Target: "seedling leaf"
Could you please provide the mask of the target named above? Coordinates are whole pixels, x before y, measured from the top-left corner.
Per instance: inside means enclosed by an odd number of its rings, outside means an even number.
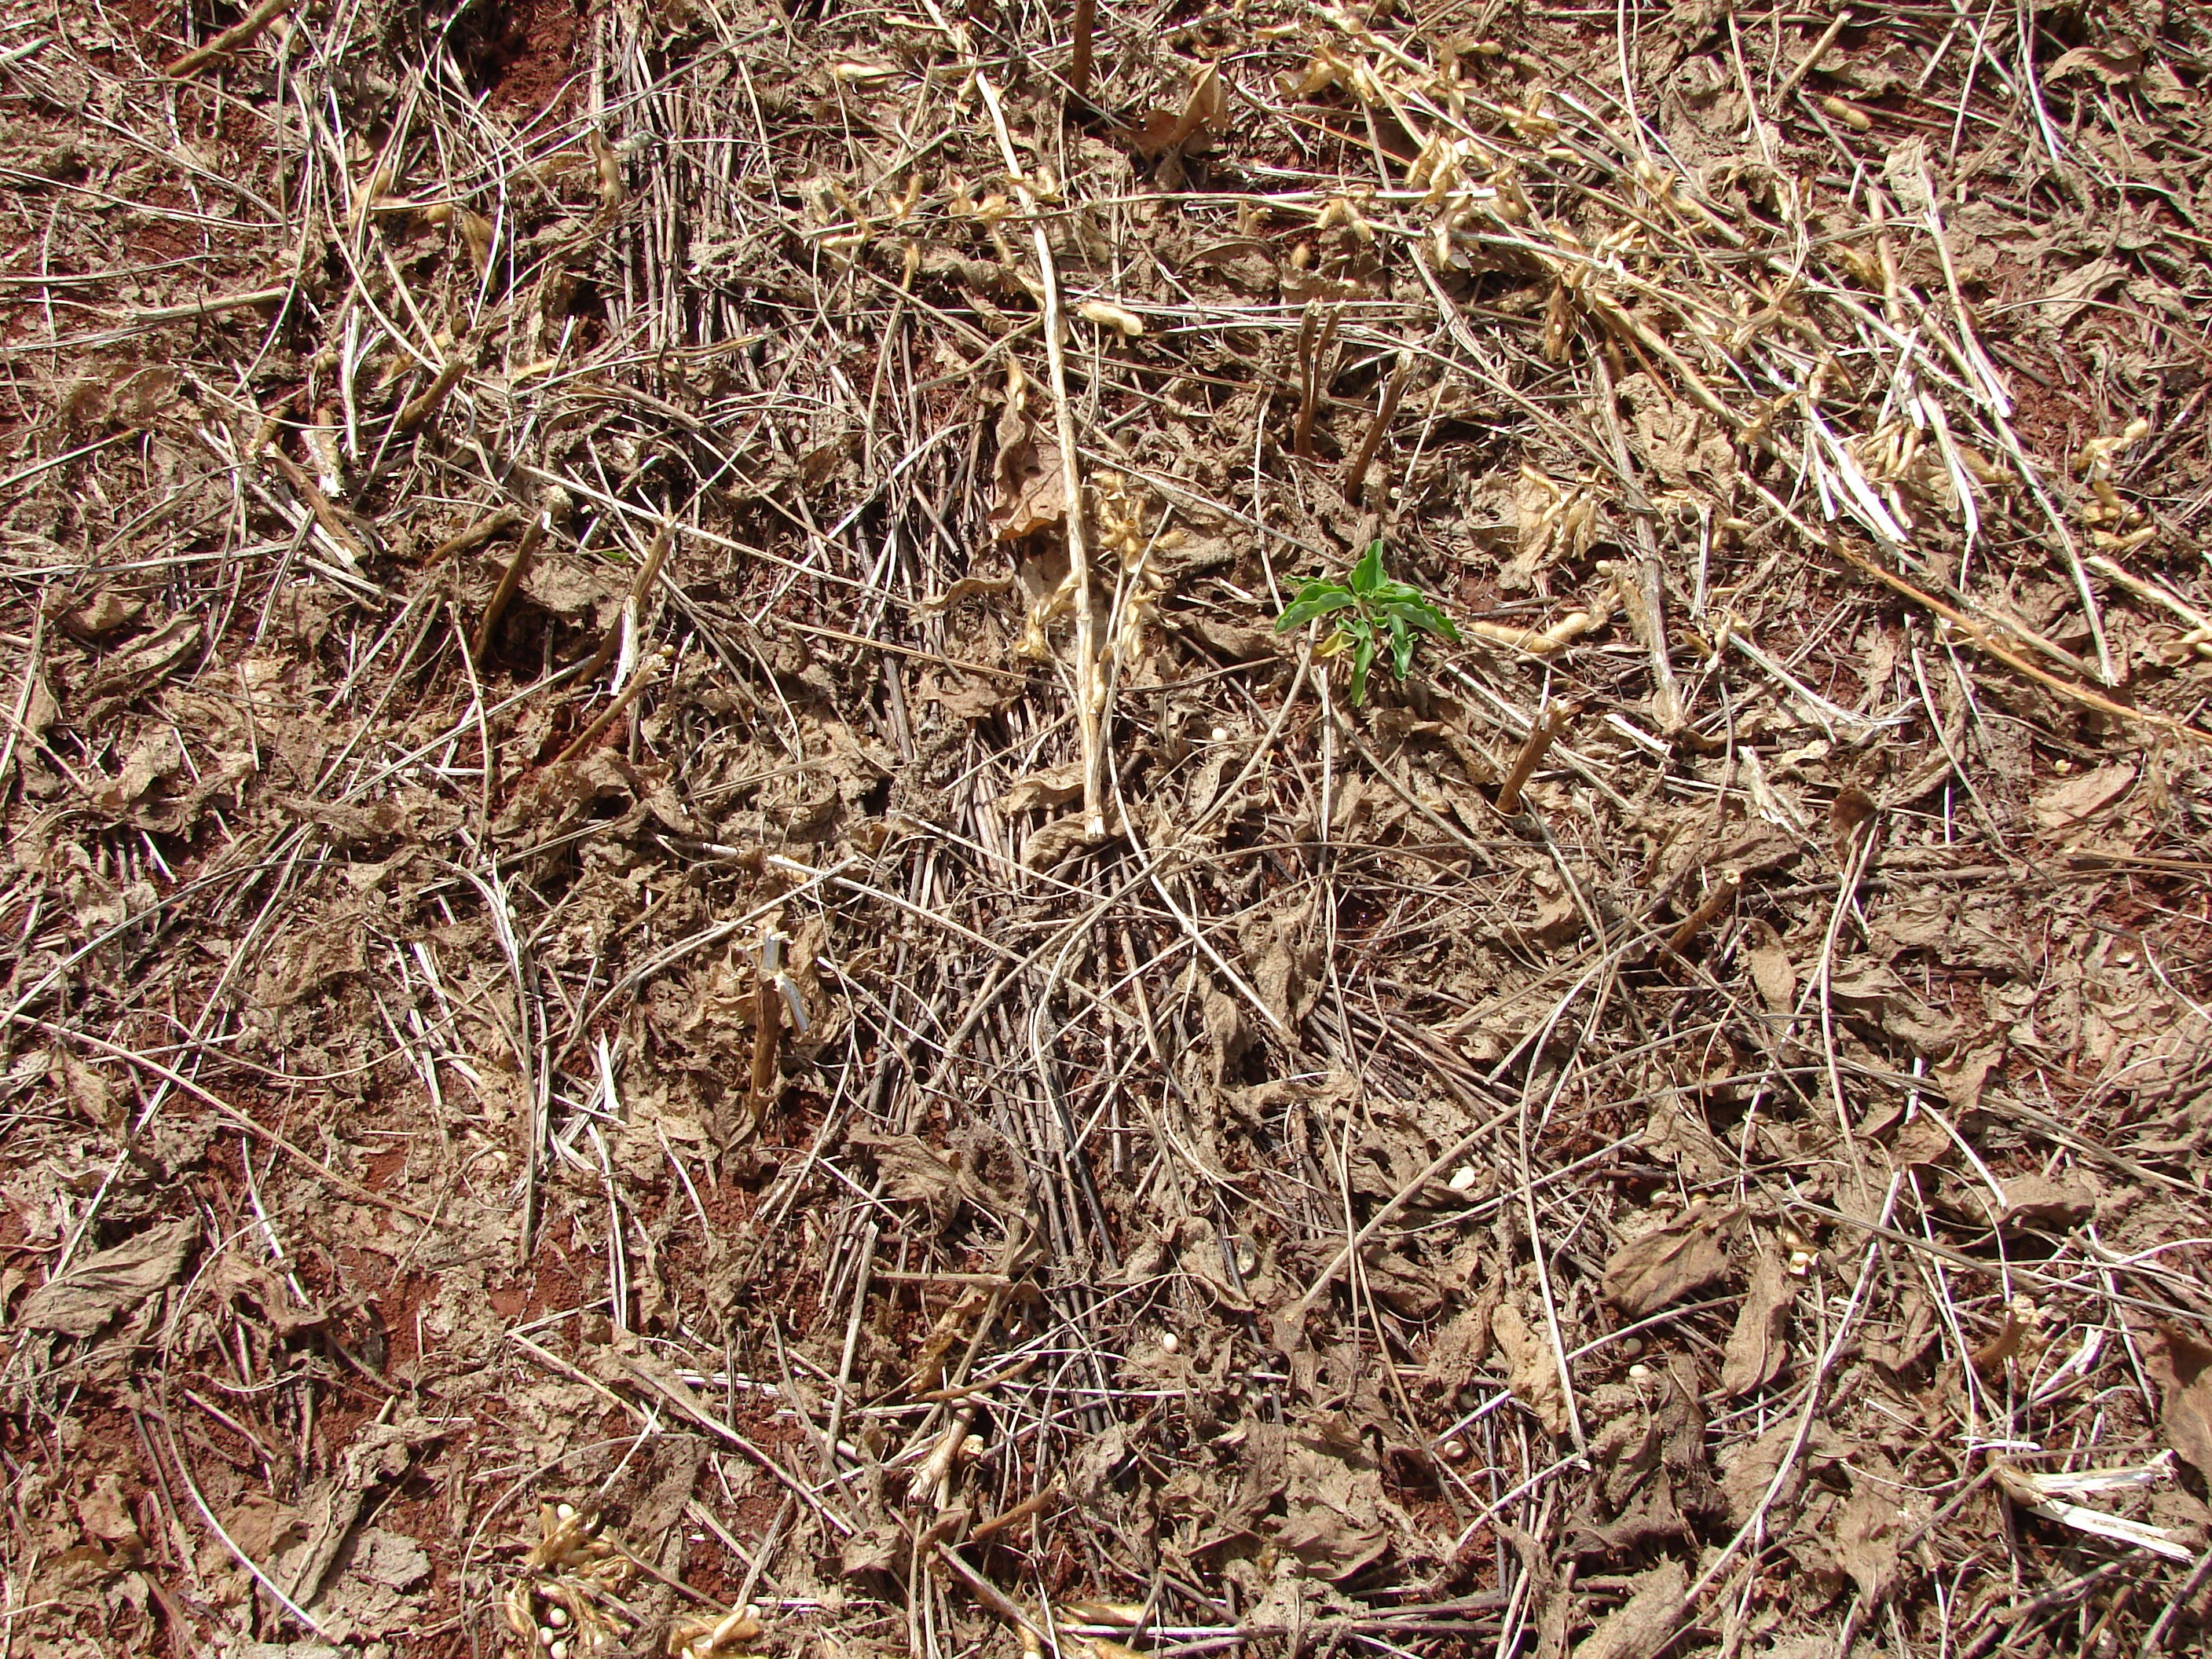
[[[1389,579],[1383,569],[1382,540],[1374,540],[1342,581],[1322,577],[1304,582],[1278,619],[1275,630],[1280,633],[1328,615],[1338,617],[1332,633],[1316,648],[1315,656],[1323,659],[1351,651],[1352,659],[1348,693],[1355,707],[1364,702],[1368,676],[1382,641],[1380,630],[1387,630],[1392,672],[1402,682],[1410,672],[1418,631],[1456,642],[1460,636],[1453,623],[1436,603],[1411,585]]]

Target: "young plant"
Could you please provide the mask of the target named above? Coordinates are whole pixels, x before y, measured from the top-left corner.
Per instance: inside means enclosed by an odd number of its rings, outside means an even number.
[[[1456,643],[1461,636],[1444,611],[1417,588],[1387,578],[1382,567],[1382,541],[1375,540],[1343,581],[1323,578],[1306,582],[1278,618],[1277,632],[1284,632],[1323,616],[1334,616],[1335,628],[1315,654],[1325,657],[1351,652],[1350,701],[1356,706],[1364,702],[1368,673],[1382,641],[1387,635],[1395,677],[1402,683],[1410,671],[1417,629]]]

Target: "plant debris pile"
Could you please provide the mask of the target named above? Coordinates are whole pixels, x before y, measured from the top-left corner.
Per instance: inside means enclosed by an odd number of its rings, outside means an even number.
[[[2212,565],[2206,557],[2212,32],[2201,9],[2151,0],[1820,16],[1723,4],[1072,7],[270,3],[106,8],[71,0],[0,23],[6,454],[0,460],[0,1654],[1059,1655],[1921,1656],[2193,1651],[2212,1601]]]

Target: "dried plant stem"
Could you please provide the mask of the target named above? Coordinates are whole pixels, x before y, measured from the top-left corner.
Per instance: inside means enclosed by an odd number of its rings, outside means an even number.
[[[1347,464],[1342,476],[1342,489],[1348,498],[1357,501],[1362,493],[1368,471],[1394,420],[1403,392],[1412,374],[1414,360],[1412,351],[1401,351],[1384,387],[1376,412],[1369,425],[1357,451]]]
[[[252,41],[294,6],[297,0],[263,0],[247,15],[190,52],[179,56],[167,67],[166,73],[173,79],[185,79]]]
[[[1078,98],[1087,97],[1093,61],[1096,0],[1075,0],[1072,26],[1073,45],[1069,72],[1069,86]]]
[[[545,515],[542,510],[531,517],[486,606],[470,647],[471,659],[481,665],[499,623],[527,573],[537,547],[545,532]]]
[[[642,624],[645,605],[659,576],[672,538],[673,524],[664,522],[654,536],[626,599],[623,614]],[[584,664],[578,674],[579,682],[589,682],[613,659],[626,626],[624,617],[619,615],[605,631],[591,657]]]
[[[1852,21],[1849,11],[1840,11],[1820,36],[1800,60],[1776,91],[1777,105],[1786,103],[1790,97],[1819,66],[1829,50]]]
[[[520,525],[524,515],[509,509],[500,509],[483,518],[441,543],[432,552],[426,562],[432,566],[436,566]]]
[[[296,463],[278,448],[272,447],[267,451],[290,486],[309,508],[317,524],[325,531],[342,558],[357,573],[368,563],[367,551],[339,516],[333,503]]]
[[[1498,794],[1496,804],[1500,813],[1510,818],[1521,812],[1522,791],[1557,738],[1571,721],[1572,711],[1565,705],[1555,705],[1540,716],[1530,730]]]
[[[434,413],[468,368],[468,358],[456,346],[456,355],[446,363],[430,386],[404,406],[395,420],[395,430],[401,434],[412,434]]]
[[[1084,823],[1086,835],[1097,839],[1106,836],[1104,756],[1101,729],[1106,692],[1099,660],[1082,477],[1066,369],[1059,278],[1040,204],[1016,152],[998,91],[979,68],[975,82],[988,108],[1005,165],[1029,216],[1042,293],[1042,319],[1054,406],[1055,441],[1062,468],[1066,505],[1065,523],[1075,617],[1075,696],[1082,760]]]
[[[1679,957],[1694,939],[1723,911],[1733,903],[1741,886],[1741,874],[1730,870],[1723,874],[1703,901],[1675,927],[1662,947],[1662,955],[1669,957]]]
[[[623,714],[627,712],[648,687],[657,673],[669,663],[672,654],[664,647],[640,665],[628,684],[599,716],[562,751],[551,764],[556,768],[569,764],[587,752]]]

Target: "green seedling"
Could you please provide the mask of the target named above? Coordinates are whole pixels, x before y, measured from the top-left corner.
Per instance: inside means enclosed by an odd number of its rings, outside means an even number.
[[[1322,658],[1351,653],[1350,699],[1355,707],[1364,702],[1368,673],[1384,636],[1389,638],[1395,675],[1401,683],[1409,674],[1418,630],[1455,642],[1461,637],[1445,611],[1417,588],[1387,578],[1382,567],[1382,541],[1375,540],[1343,581],[1323,578],[1306,582],[1280,615],[1276,626],[1279,634],[1324,616],[1335,617],[1335,629],[1315,653]]]

